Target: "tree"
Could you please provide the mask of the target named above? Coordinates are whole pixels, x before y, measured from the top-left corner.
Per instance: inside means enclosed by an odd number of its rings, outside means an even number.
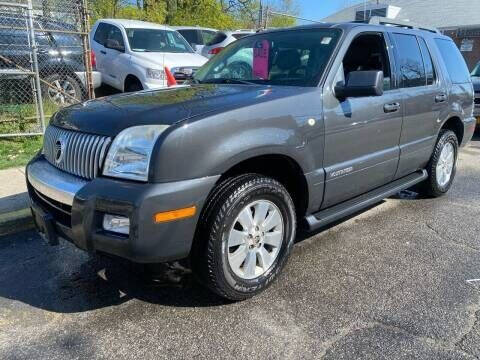
[[[258,24],[258,17],[261,1],[263,1],[264,10],[267,8],[295,15],[299,13],[295,0],[135,0],[89,0],[89,4],[92,14],[91,18],[92,22],[100,18],[121,18],[142,20],[171,25],[190,25],[211,27],[221,29],[246,28],[256,28]],[[269,22],[269,26],[275,27],[290,26],[295,24],[295,18],[272,15]]]

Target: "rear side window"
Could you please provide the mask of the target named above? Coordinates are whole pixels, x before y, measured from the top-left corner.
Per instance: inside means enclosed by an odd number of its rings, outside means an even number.
[[[436,75],[433,63],[430,52],[424,39],[423,38],[419,38],[420,47],[421,49],[424,61],[425,68],[427,81],[427,85],[431,85],[435,83]]]
[[[190,45],[196,44],[200,44],[201,41],[200,41],[197,30],[178,30],[178,31],[187,41]]]
[[[421,52],[416,36],[397,33],[393,35],[395,39],[399,61],[400,73],[402,77],[402,87],[407,88],[411,87],[426,86],[426,75]]]
[[[203,42],[204,43],[208,43],[213,40],[214,36],[215,38],[216,32],[214,31],[206,30],[202,30]]]
[[[435,39],[435,40],[448,71],[450,78],[453,83],[466,83],[470,82],[470,75],[466,63],[459,50],[453,41],[442,39]]]
[[[106,41],[107,35],[107,33],[109,29],[109,25],[105,23],[100,23],[97,28],[94,37],[94,41],[95,41],[100,44],[104,45]]]
[[[226,34],[221,32],[217,32],[215,36],[214,36],[212,40],[205,44],[208,46],[214,45],[223,42],[227,37],[227,35]]]

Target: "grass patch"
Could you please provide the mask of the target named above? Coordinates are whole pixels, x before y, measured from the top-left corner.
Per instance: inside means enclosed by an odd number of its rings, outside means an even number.
[[[0,138],[0,169],[4,169],[12,167],[24,166],[40,149],[42,146],[43,136],[30,136],[28,137]]]

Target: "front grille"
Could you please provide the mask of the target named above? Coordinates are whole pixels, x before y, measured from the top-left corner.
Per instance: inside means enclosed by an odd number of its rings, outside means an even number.
[[[110,137],[89,134],[62,129],[51,125],[47,127],[44,138],[44,153],[47,160],[54,166],[69,173],[88,179],[92,179],[97,176],[106,155],[107,149],[111,141]]]

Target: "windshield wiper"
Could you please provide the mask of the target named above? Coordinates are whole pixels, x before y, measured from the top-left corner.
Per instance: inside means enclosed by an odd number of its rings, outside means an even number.
[[[217,79],[210,79],[202,81],[203,83],[222,84],[238,84],[253,85],[257,85],[257,84],[251,81],[243,80],[239,79],[223,78],[219,78]]]

